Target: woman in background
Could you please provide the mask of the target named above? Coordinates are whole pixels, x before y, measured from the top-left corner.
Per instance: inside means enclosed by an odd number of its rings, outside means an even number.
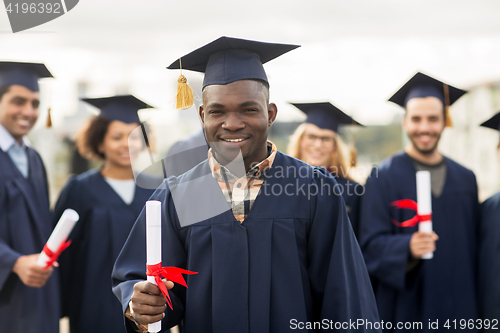
[[[77,138],[77,149],[85,157],[102,161],[101,167],[71,178],[62,191],[55,207],[56,222],[67,207],[76,210],[80,218],[70,236],[72,244],[59,258],[61,274],[63,316],[69,316],[71,333],[96,332],[125,332],[124,320],[120,302],[112,293],[111,274],[114,263],[136,219],[154,190],[137,187],[134,177],[131,162],[145,146],[140,130],[135,130],[140,124],[137,110],[151,107],[131,95],[82,100],[102,110],[100,115],[93,118],[87,126],[82,129]]]
[[[317,103],[290,103],[306,114],[307,118],[304,123],[299,126],[291,137],[287,152],[289,155],[299,159],[313,166],[321,166],[330,172],[336,179],[345,202],[349,218],[356,236],[358,235],[358,219],[361,196],[363,193],[363,187],[352,179],[350,170],[352,157],[350,158],[346,156],[346,147],[342,140],[338,134],[338,128],[339,124],[350,125],[361,125],[329,102],[319,102]]]

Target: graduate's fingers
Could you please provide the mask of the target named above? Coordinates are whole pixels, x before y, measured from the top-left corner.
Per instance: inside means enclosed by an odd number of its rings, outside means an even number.
[[[165,312],[166,308],[166,304],[158,306],[145,304],[137,303],[132,301],[132,303],[131,303],[134,314],[138,314],[145,315],[154,316],[159,315]]]
[[[434,242],[423,242],[415,247],[413,255],[418,258],[425,254],[436,251],[435,250],[435,246]]]
[[[150,323],[156,322],[163,319],[166,308],[166,302],[164,296],[160,296],[152,295],[134,291],[129,306],[130,307],[135,319],[140,323],[144,325]]]
[[[159,307],[163,307],[166,303],[166,299],[165,298],[162,294],[158,295],[155,295],[143,293],[135,293],[135,291],[132,295],[131,299],[135,304],[140,305],[138,304],[149,306]]]
[[[53,272],[53,268],[51,267],[50,267],[46,269],[37,265],[34,265],[29,268],[27,275],[27,278],[29,282],[33,286],[37,287],[41,287],[45,285],[46,281],[49,279]]]
[[[162,279],[163,282],[167,289],[172,289],[174,287],[174,283],[171,281],[166,279]]]
[[[162,320],[165,316],[166,315],[162,312],[161,314],[151,315],[146,315],[138,313],[134,313],[134,316],[135,320],[139,322],[140,324],[145,325],[152,323],[154,323]]]
[[[415,232],[412,236],[410,240],[410,250],[413,257],[418,258],[427,253],[434,252],[435,250],[435,237],[437,237],[434,232],[429,233],[425,232]]]
[[[139,282],[134,285],[134,290],[132,295],[131,300],[136,306],[142,305],[159,307],[163,307],[166,303],[165,298],[157,286],[145,281]]]
[[[152,283],[146,281],[142,281],[137,283],[134,285],[134,292],[137,291],[141,293],[156,295],[160,295],[162,293],[161,292],[158,286]]]

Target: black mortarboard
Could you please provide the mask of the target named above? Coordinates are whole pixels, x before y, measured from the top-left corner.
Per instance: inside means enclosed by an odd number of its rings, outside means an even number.
[[[348,125],[355,125],[364,126],[359,123],[329,102],[318,102],[316,103],[289,103],[296,107],[307,115],[306,123],[310,123],[324,129],[330,129],[337,133],[339,124]]]
[[[429,97],[431,96],[436,97],[442,101],[443,105],[451,105],[463,95],[467,92],[467,91],[454,87],[420,72],[417,72],[414,76],[401,87],[389,100],[405,108],[407,102],[412,98],[425,97]],[[449,102],[446,101],[446,85],[449,90]]]
[[[420,72],[417,72],[414,76],[403,85],[389,100],[405,108],[407,103],[411,98],[435,97],[440,100],[445,108],[447,126],[451,126],[451,119],[449,115],[448,108],[463,95],[467,92],[467,91],[454,87]]]
[[[86,102],[100,109],[101,111],[101,116],[110,120],[118,120],[127,123],[140,123],[137,110],[149,108],[153,108],[153,107],[142,101],[132,95],[119,95],[117,96],[99,98],[82,98],[81,100]]]
[[[500,131],[500,112],[499,112],[492,117],[481,124],[480,126],[489,128]]]
[[[223,85],[240,80],[249,79],[253,79],[262,80],[268,82],[266,74],[263,67],[263,64],[287,52],[299,47],[298,45],[269,43],[228,37],[220,37],[220,38],[182,57],[171,64],[167,69],[185,69],[205,73],[203,84],[203,88],[209,85]]]
[[[53,76],[43,63],[10,62],[8,61],[0,61],[0,87],[14,85],[21,85],[35,92],[39,91],[38,79],[45,78],[52,78]]]

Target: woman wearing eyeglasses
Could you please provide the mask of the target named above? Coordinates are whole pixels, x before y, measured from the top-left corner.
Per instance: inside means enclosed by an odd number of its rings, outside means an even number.
[[[364,191],[363,186],[354,181],[351,175],[351,158],[347,156],[347,149],[341,138],[338,134],[338,129],[339,125],[361,125],[329,102],[320,102],[318,103],[290,103],[306,114],[307,118],[305,122],[299,126],[291,137],[287,152],[289,155],[299,159],[313,166],[319,166],[328,170],[337,181],[338,185],[338,190],[342,194],[353,229],[357,237],[358,234],[358,219],[361,196]]]

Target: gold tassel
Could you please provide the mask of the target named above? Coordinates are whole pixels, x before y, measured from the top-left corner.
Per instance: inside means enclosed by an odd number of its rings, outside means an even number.
[[[446,84],[444,84],[444,88],[445,106],[445,118],[446,116],[445,123],[445,127],[453,127],[453,125],[449,111],[450,105],[449,86]]]
[[[178,79],[176,109],[181,109],[183,110],[188,109],[194,105],[194,99],[193,92],[189,85],[188,86],[187,80],[182,74],[182,65],[181,58],[179,58],[179,65],[181,73]]]
[[[357,150],[355,146],[352,146],[350,149],[350,153],[351,167],[356,167],[357,163]]]
[[[355,146],[356,140],[356,129],[354,128],[356,124],[355,120],[351,117],[352,121],[351,132],[352,138],[352,142],[350,150],[350,163],[352,168],[356,167],[357,163],[357,150]]]
[[[446,125],[444,126],[449,127],[453,127],[453,123],[449,112],[449,106],[448,104],[445,108]]]
[[[50,128],[52,127],[51,112],[51,108],[48,108],[48,113],[46,123],[46,128]]]
[[[181,74],[178,79],[177,92],[177,96],[176,109],[181,109],[183,110],[188,109],[194,105],[194,101],[193,92],[187,82],[187,79]]]

